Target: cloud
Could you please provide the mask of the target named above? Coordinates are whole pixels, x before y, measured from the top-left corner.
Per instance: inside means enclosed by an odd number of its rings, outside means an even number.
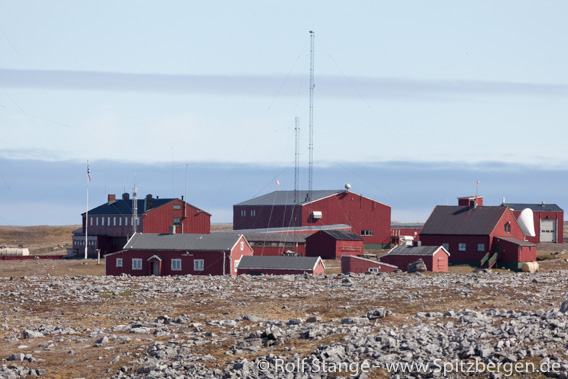
[[[184,75],[144,74],[86,71],[50,70],[30,70],[0,69],[0,87],[13,88],[34,88],[71,90],[145,92],[160,93],[189,93],[213,95],[273,96],[277,93],[286,96],[298,96],[298,90],[307,81],[300,76],[220,75]],[[386,99],[411,98],[430,100],[433,96],[446,98],[454,95],[549,96],[568,96],[568,85],[560,84],[549,84],[440,79],[424,79],[322,76],[316,76],[316,89],[318,97],[342,98],[382,98]]]

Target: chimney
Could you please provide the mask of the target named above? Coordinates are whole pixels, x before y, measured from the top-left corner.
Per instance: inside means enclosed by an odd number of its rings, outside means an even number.
[[[123,193],[122,195],[122,199],[126,201],[129,200],[130,196],[129,193]]]
[[[147,194],[145,200],[145,211],[147,211],[153,208],[154,206],[154,200],[151,194]]]
[[[112,203],[116,202],[116,195],[114,194],[108,194],[108,204],[112,204]]]

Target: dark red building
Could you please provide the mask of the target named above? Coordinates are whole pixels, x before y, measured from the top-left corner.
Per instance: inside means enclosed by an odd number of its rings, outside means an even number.
[[[321,258],[317,257],[298,257],[276,256],[243,256],[238,265],[238,274],[259,275],[289,275],[308,274],[321,275],[325,274],[325,266]]]
[[[399,267],[387,263],[356,256],[350,255],[341,255],[341,272],[344,274],[355,273],[378,272],[392,272],[396,271]]]
[[[315,257],[319,256],[323,259],[338,259],[343,255],[357,255],[362,256],[364,253],[363,239],[352,232],[340,230],[322,230],[313,234],[306,238],[306,256]]]
[[[380,257],[380,261],[386,263],[396,266],[404,271],[408,271],[408,265],[415,263],[418,259],[422,259],[426,265],[428,271],[437,272],[448,272],[449,253],[443,246],[402,246],[402,245],[394,248],[385,255]]]
[[[509,208],[505,206],[480,206],[478,202],[474,202],[469,206],[437,206],[426,222],[420,234],[420,240],[423,246],[443,246],[450,254],[450,262],[458,264],[465,264],[480,266],[487,256],[499,255],[499,245],[495,243],[495,237],[508,237],[509,242],[515,241],[519,247],[526,243],[524,234],[519,226],[515,217]],[[504,266],[514,269],[519,269],[523,262],[501,262],[497,256],[497,263],[499,267]]]
[[[423,224],[391,224],[391,244],[395,245],[404,244],[412,244],[419,241],[419,236],[421,229],[422,231]]]
[[[504,205],[510,208],[514,215],[518,219],[521,212],[525,209],[531,209],[533,213],[535,234],[535,237],[527,236],[528,241],[536,244],[541,242],[546,243],[563,243],[563,224],[564,216],[563,211],[557,204],[545,204],[544,202],[540,204],[506,203]]]
[[[390,244],[391,207],[347,190],[312,191],[311,197],[308,191],[277,191],[234,205],[233,222],[233,229],[238,230],[268,228],[312,227],[339,224],[349,225],[354,232],[363,238],[365,244],[371,247],[383,247]]]
[[[499,264],[505,267],[512,265],[518,269],[520,269],[519,262],[536,262],[536,244],[527,241],[521,242],[513,238],[505,237],[495,237],[495,243],[496,249],[499,253]]]
[[[195,234],[140,234],[136,233],[128,242],[122,251],[106,255],[105,260],[106,275],[115,275],[128,274],[133,276],[194,275],[236,275],[238,263],[242,257],[252,255],[252,249],[244,237],[235,233]]]
[[[116,199],[115,195],[110,194],[106,203],[89,210],[87,222],[86,213],[82,213],[82,228],[74,232],[73,241],[73,250],[80,256],[84,255],[86,221],[88,224],[87,230],[88,238],[88,256],[97,256],[96,250],[100,249],[101,255],[121,250],[134,231],[133,222],[133,201],[126,192],[121,199]],[[210,233],[210,214],[179,199],[166,199],[154,198],[148,194],[144,199],[137,199],[137,213],[136,232],[141,233],[169,233],[171,227],[175,227],[177,234],[191,233],[206,234]]]

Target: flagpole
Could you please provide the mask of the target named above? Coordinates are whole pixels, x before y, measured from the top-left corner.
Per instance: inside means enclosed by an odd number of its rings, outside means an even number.
[[[88,256],[88,213],[89,207],[88,203],[89,195],[89,185],[90,179],[89,166],[89,162],[87,159],[87,176],[86,181],[87,179],[86,186],[86,207],[85,228],[85,242],[84,259],[86,260]]]

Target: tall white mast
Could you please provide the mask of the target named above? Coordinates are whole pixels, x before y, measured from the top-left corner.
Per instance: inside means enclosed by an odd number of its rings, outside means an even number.
[[[300,149],[299,142],[300,124],[300,120],[298,116],[295,119],[295,168],[294,175],[295,173],[294,188],[294,203],[299,203],[299,154],[300,156],[299,149]]]
[[[85,261],[88,257],[88,229],[89,215],[88,217],[89,203],[88,201],[89,197],[89,193],[90,171],[89,162],[87,159],[87,170],[86,197],[86,207],[85,228],[85,242],[84,257]]]
[[[314,90],[315,86],[314,81],[314,45],[315,33],[312,31],[310,31],[310,81],[309,104],[309,201],[312,202],[313,176],[313,110]]]

